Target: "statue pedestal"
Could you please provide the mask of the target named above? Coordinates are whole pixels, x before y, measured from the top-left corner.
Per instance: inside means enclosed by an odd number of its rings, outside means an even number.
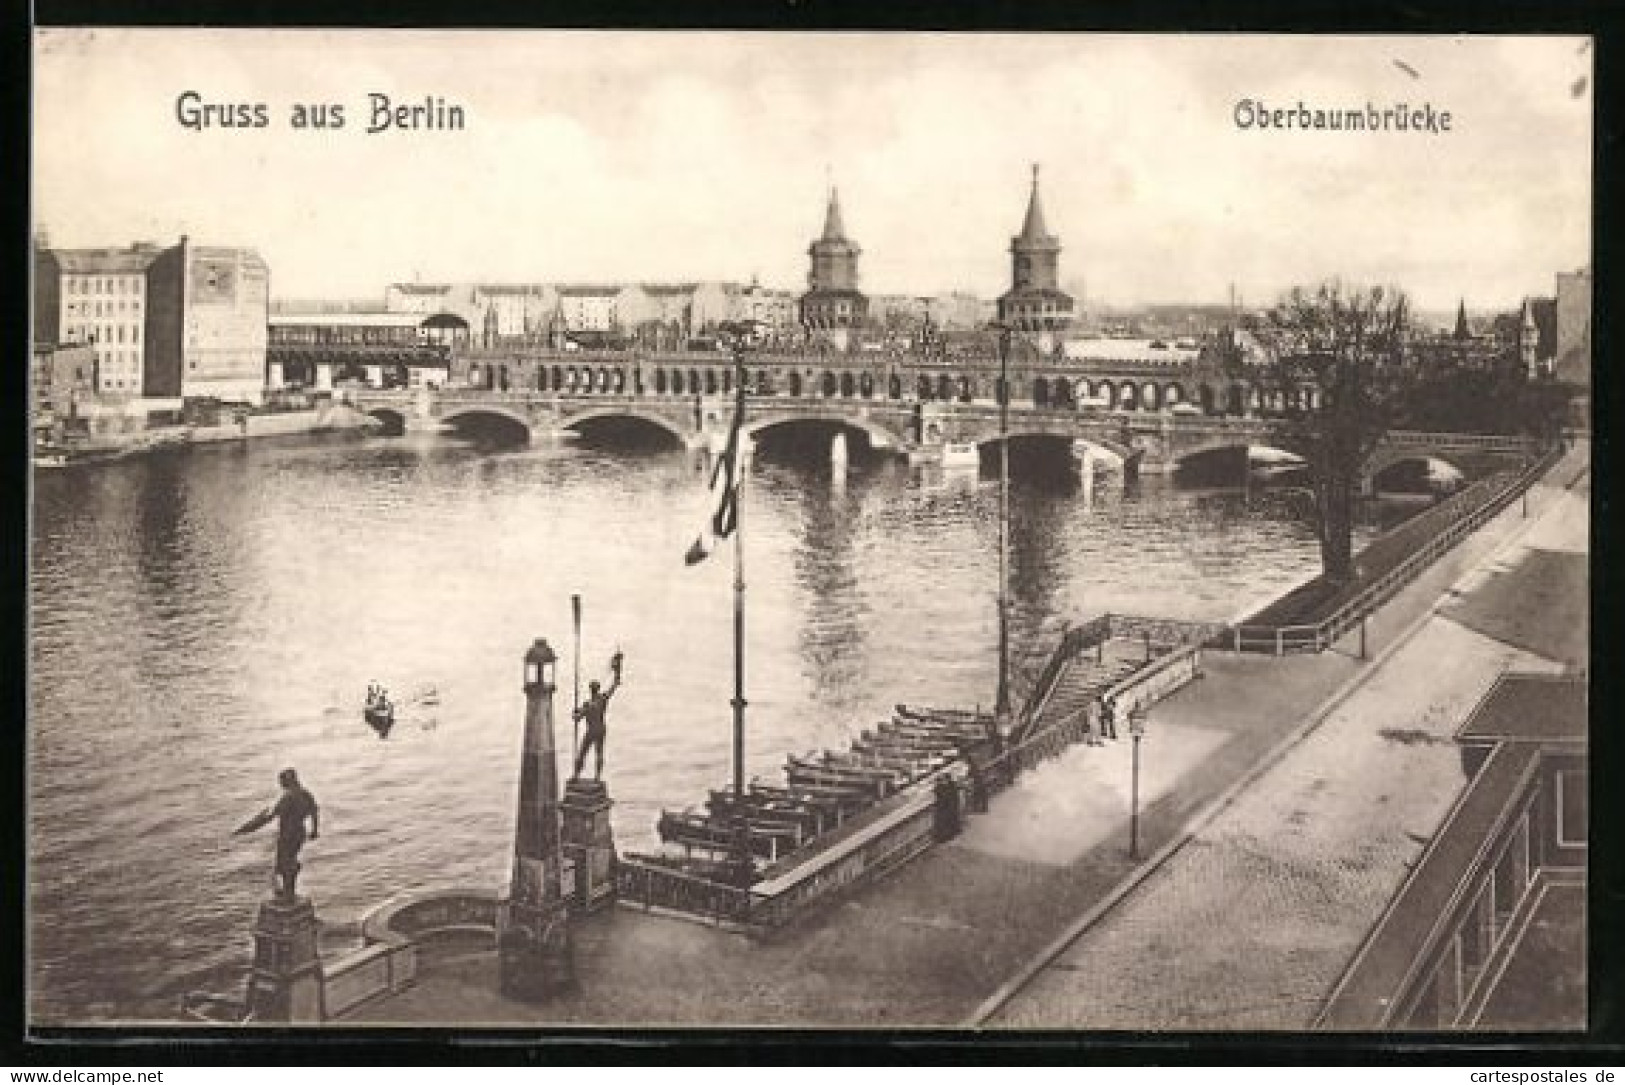
[[[509,997],[531,1002],[542,1001],[572,989],[575,983],[568,908],[563,898],[540,904],[511,900],[503,903],[499,917],[498,945],[501,991]]]
[[[245,1003],[253,1021],[296,1024],[321,1022],[323,1015],[320,964],[317,951],[319,923],[310,899],[277,897],[260,904],[254,931],[255,950]]]
[[[575,885],[567,888],[571,907],[580,912],[590,913],[612,904],[615,898],[615,848],[609,814],[612,802],[602,781],[577,778],[568,782],[560,805],[562,846],[565,856],[574,863]]]

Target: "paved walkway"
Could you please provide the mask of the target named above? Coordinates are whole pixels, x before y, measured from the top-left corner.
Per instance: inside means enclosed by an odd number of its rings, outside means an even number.
[[[510,1002],[497,993],[494,955],[487,949],[452,949],[426,958],[416,987],[359,1008],[345,1023],[598,1026],[727,1025],[922,1027],[957,1026],[1144,865],[1128,856],[1129,741],[1097,747],[1078,746],[1024,777],[953,843],[933,849],[877,885],[867,887],[815,920],[761,943],[706,927],[620,908],[576,925],[576,958],[580,990],[543,1007]],[[1256,769],[1326,699],[1372,668],[1358,659],[1352,636],[1338,651],[1283,659],[1210,652],[1205,676],[1155,708],[1143,753],[1141,855],[1149,855],[1182,836],[1192,818]],[[1444,589],[1523,525],[1515,504],[1387,606],[1370,624],[1368,648],[1378,652],[1436,603]],[[1204,933],[1223,941],[1231,911],[1211,892],[1219,922]],[[1424,748],[1405,736],[1392,741],[1404,751]],[[1069,1004],[1092,996],[1082,992],[1058,997]],[[1549,494],[1532,498],[1532,508],[1545,509]]]
[[[1471,568],[1409,637],[1405,637],[1311,733],[1271,766],[1166,861],[987,1018],[989,1027],[1116,1029],[1304,1029],[1466,783],[1452,733],[1504,667],[1553,671],[1584,660],[1588,486],[1572,492],[1546,485],[1530,501],[1540,514],[1515,543]],[[1572,477],[1581,462],[1574,458],[1558,469],[1556,480]],[[1553,553],[1580,559],[1553,563]]]

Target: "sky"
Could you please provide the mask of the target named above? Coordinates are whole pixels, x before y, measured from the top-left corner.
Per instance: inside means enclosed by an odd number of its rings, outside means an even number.
[[[1091,303],[1225,302],[1233,285],[1246,305],[1265,305],[1291,286],[1330,279],[1401,286],[1421,308],[1495,310],[1553,290],[1553,274],[1589,264],[1593,103],[1590,42],[1583,38],[797,33],[54,29],[35,32],[33,218],[60,248],[192,240],[257,248],[270,265],[274,298],[376,297],[393,281],[749,281],[801,291],[831,182],[838,186],[848,235],[862,247],[861,282],[870,293],[1003,292],[1010,278],[1008,244],[1021,223],[1036,162],[1048,227],[1062,241],[1061,280]],[[1241,100],[1277,107],[1448,109],[1453,130],[1436,134],[1241,129],[1236,119]],[[435,97],[465,110],[463,130],[365,133],[370,92],[407,104]],[[188,90],[209,105],[265,104],[268,127],[189,129],[177,120],[177,99]],[[347,125],[336,132],[292,129],[294,105],[343,103]]]

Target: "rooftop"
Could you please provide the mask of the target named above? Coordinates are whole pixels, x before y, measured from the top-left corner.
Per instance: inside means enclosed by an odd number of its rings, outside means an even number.
[[[1083,360],[1140,361],[1166,363],[1195,362],[1201,351],[1195,347],[1181,347],[1164,340],[1099,338],[1067,340],[1062,348],[1068,358]]]
[[[1513,674],[1503,674],[1458,730],[1456,736],[1459,741],[1474,743],[1514,742],[1519,743],[1584,743],[1587,738],[1588,684],[1585,675]]]

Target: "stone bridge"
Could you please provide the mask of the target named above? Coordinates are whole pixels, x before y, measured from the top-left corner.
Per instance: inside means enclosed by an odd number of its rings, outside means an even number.
[[[338,397],[382,422],[391,433],[504,420],[522,438],[576,431],[597,419],[638,420],[659,429],[690,450],[714,446],[726,436],[734,397],[719,386],[715,392],[689,395],[613,391],[497,391],[455,388],[406,390],[341,389]],[[1113,412],[1011,403],[1008,409],[1008,433],[1012,440],[1051,439],[1088,447],[1135,470],[1166,471],[1199,454],[1268,444],[1295,452],[1290,435],[1283,438],[1278,421],[1253,417],[1228,418],[1158,412]],[[883,395],[871,398],[753,393],[747,397],[746,434],[795,423],[819,423],[861,433],[872,448],[927,462],[940,459],[949,446],[982,445],[999,440],[1001,412],[996,401],[931,401]],[[1450,463],[1469,478],[1524,461],[1531,453],[1527,441],[1516,437],[1390,431],[1363,468],[1367,482],[1397,463],[1431,458]]]

